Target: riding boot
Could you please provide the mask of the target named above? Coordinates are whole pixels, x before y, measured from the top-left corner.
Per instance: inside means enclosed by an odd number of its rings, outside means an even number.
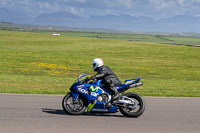
[[[117,103],[117,101],[120,97],[119,93],[116,88],[112,86],[113,87],[110,87],[111,92],[112,90],[112,96],[111,101],[105,104],[105,108],[108,109],[112,107],[112,103],[113,105],[116,101]]]
[[[108,79],[106,79],[105,82],[109,87],[111,92],[112,92],[111,104],[112,103],[114,103],[112,102],[118,100],[120,95],[119,94],[119,93],[115,87],[115,86],[112,80]]]
[[[119,93],[116,88],[112,86],[112,87],[109,88],[112,90],[113,94],[112,98],[112,102],[118,100],[120,96]]]

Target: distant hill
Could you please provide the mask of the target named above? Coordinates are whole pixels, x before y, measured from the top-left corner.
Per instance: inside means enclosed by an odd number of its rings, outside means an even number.
[[[15,24],[11,22],[1,21],[0,21],[0,24]]]
[[[200,23],[200,17],[197,17],[185,15],[180,15],[171,17],[167,18],[158,20],[163,23],[177,23],[184,24],[182,23],[187,24],[185,23],[190,24],[196,24]]]
[[[29,21],[32,19],[28,17],[16,12],[9,10],[5,8],[0,7],[0,21],[6,21],[16,23],[23,23],[27,21]]]
[[[93,28],[98,26],[100,28],[109,28],[121,30],[131,30],[144,31],[148,31],[146,27],[151,24],[156,24],[156,20],[153,18],[149,17],[145,17],[141,16],[142,17],[136,17],[125,14],[124,14],[117,16],[113,15],[109,14],[111,15],[99,16],[91,16],[88,20],[90,24],[91,27]]]
[[[126,30],[117,30],[113,29],[95,28],[73,28],[61,26],[57,26],[47,25],[44,26],[40,25],[28,25],[14,24],[10,22],[0,22],[0,30],[12,30],[29,31],[44,31],[65,32],[72,31],[77,32],[100,33],[110,33],[131,34],[138,34],[143,35],[141,34],[149,35],[172,36],[181,36],[196,37],[200,37],[200,33],[185,32],[179,33],[175,33],[157,32],[141,32]]]
[[[5,8],[0,8],[0,21],[4,21],[9,22],[20,24],[43,25],[50,25],[61,26],[77,28],[85,28],[106,29],[124,30],[128,31],[147,32],[170,32],[174,33],[189,32],[196,32],[200,33],[200,17],[191,16],[185,15],[180,15],[167,18],[160,19],[156,19],[151,17],[139,16],[140,17],[132,16],[127,14],[123,14],[118,16],[110,14],[109,14],[102,16],[93,15],[86,19],[71,13],[67,12],[66,12],[44,13],[34,18],[28,17],[18,13],[12,11]]]
[[[33,23],[35,24],[50,25],[64,26],[73,27],[80,27],[79,24],[81,22],[85,20],[84,18],[78,16],[68,12],[58,12],[54,13],[48,13],[42,14],[36,17]]]
[[[108,22],[117,22],[132,23],[136,23],[141,22],[146,23],[147,21],[149,22],[153,22],[157,21],[153,18],[149,17],[145,17],[141,16],[142,17],[136,17],[125,14],[120,15],[118,16],[110,14],[109,15],[101,16],[93,16],[95,15],[90,16],[88,20],[93,21]]]
[[[71,21],[78,20],[82,20],[84,19],[80,17],[68,12],[57,12],[55,13],[50,13],[42,14],[37,17],[36,16],[36,20],[49,21]]]

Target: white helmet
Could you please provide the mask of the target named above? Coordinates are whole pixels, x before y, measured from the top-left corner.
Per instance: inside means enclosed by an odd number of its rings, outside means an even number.
[[[104,66],[104,61],[100,58],[95,58],[94,60],[93,58],[92,65],[94,71],[97,71],[98,68]]]

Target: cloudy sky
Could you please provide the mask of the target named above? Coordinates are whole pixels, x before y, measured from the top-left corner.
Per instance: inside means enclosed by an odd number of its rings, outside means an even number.
[[[185,15],[200,16],[200,0],[0,0],[0,7],[3,7],[16,12],[21,13],[25,15],[34,17],[39,15],[42,13],[49,13],[65,11],[87,18],[91,15],[96,15],[115,14],[113,15],[128,14],[134,16],[147,16],[156,18],[160,18],[169,17],[177,15]]]

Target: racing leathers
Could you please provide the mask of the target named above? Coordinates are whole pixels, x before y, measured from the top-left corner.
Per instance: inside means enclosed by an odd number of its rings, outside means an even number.
[[[119,93],[115,87],[116,86],[117,86],[122,84],[120,80],[117,77],[108,66],[101,66],[103,67],[99,67],[97,70],[97,74],[93,76],[87,78],[86,80],[92,80],[96,79],[99,80],[99,79],[103,79],[103,83],[109,88],[112,93],[113,97],[112,95],[112,101],[113,101],[119,98]]]

